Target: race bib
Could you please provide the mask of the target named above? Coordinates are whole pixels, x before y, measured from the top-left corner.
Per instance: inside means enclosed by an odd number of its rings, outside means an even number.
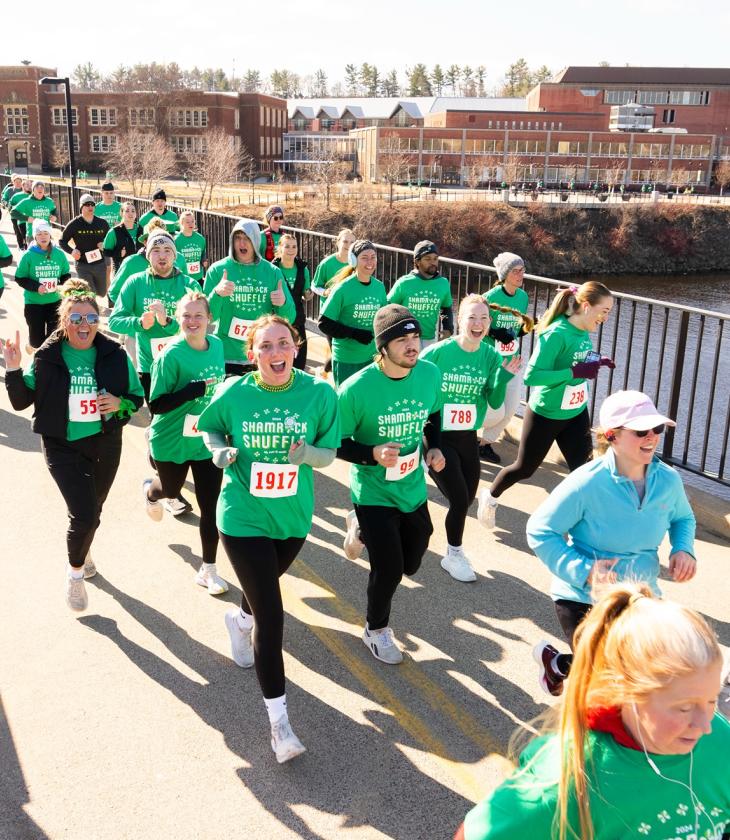
[[[513,339],[510,343],[502,343],[497,341],[495,344],[495,348],[500,355],[505,356],[512,356],[517,352],[518,348],[518,344],[517,339]]]
[[[251,495],[258,497],[277,498],[288,497],[296,495],[298,487],[298,474],[299,466],[290,464],[273,464],[253,462],[251,466],[250,484],[249,488]]]
[[[585,382],[578,385],[566,385],[564,391],[561,406],[561,410],[571,410],[582,407],[587,402],[588,394],[588,386]]]
[[[420,465],[421,459],[420,451],[416,451],[409,455],[399,456],[396,464],[392,467],[386,468],[385,478],[389,481],[396,481],[400,480],[417,469]]]
[[[102,259],[102,255],[100,249],[93,249],[95,250],[88,251],[84,254],[87,262],[92,263],[98,261]]]
[[[47,292],[52,292],[56,291],[58,284],[58,279],[47,279],[49,280],[44,280],[40,282],[41,286],[46,289]]]
[[[200,262],[190,262],[186,264],[187,266],[187,273],[190,275],[196,274],[200,272],[200,266],[201,266]]]
[[[202,432],[198,430],[197,423],[200,419],[200,415],[186,414],[183,427],[183,437],[198,437],[202,436]]]
[[[444,404],[442,412],[442,430],[471,430],[475,428],[476,422],[476,405],[472,404]]]
[[[93,391],[79,394],[69,394],[69,419],[74,422],[90,422],[99,421],[100,417],[97,400],[97,392]]]
[[[231,320],[229,328],[228,337],[241,341],[246,340],[246,334],[248,327],[254,322],[251,320],[246,320],[234,317]]]
[[[173,335],[168,337],[156,338],[150,339],[150,346],[153,359],[157,359],[164,350],[167,345],[173,339]]]

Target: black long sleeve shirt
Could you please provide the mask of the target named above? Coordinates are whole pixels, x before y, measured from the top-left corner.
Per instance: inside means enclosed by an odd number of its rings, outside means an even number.
[[[59,242],[60,247],[67,253],[72,253],[74,247],[68,244],[72,240],[76,248],[81,252],[80,263],[87,264],[86,253],[97,249],[102,250],[102,244],[109,229],[109,224],[103,219],[94,216],[90,222],[86,222],[83,216],[79,215],[69,222],[64,229]]]

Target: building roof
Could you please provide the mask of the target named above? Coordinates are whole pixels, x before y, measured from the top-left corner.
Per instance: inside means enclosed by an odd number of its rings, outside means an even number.
[[[291,120],[297,112],[306,119],[315,119],[322,110],[331,118],[338,119],[346,112],[359,119],[389,119],[401,108],[413,119],[422,119],[426,114],[450,110],[473,111],[526,111],[526,104],[524,99],[473,97],[431,97],[394,97],[386,98],[364,97],[339,97],[292,99],[288,100],[288,115]]]
[[[643,84],[684,85],[730,85],[730,68],[651,67],[569,66],[560,71],[550,80],[555,83],[592,84],[608,85],[621,84],[639,85]]]

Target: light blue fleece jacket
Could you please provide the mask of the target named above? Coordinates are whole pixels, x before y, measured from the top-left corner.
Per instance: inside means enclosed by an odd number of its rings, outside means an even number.
[[[532,515],[527,522],[527,543],[554,575],[551,591],[554,600],[562,599],[592,604],[588,576],[596,559],[618,558],[614,569],[620,581],[645,581],[660,595],[657,581],[660,567],[657,549],[668,530],[672,553],[684,551],[694,556],[695,519],[678,472],[655,457],[647,467],[644,499],[641,503],[633,482],[617,472],[613,450],[609,449],[605,455],[580,467],[564,479]]]

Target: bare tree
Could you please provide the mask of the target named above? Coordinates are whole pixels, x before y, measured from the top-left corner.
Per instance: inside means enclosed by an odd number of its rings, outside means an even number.
[[[235,181],[239,179],[242,159],[242,150],[234,146],[234,138],[228,136],[222,128],[218,127],[205,133],[201,139],[202,144],[199,150],[186,152],[184,158],[190,178],[197,182],[200,193],[199,206],[203,209],[208,209],[216,188],[228,182]]]
[[[469,159],[471,160],[465,168],[464,177],[464,181],[469,188],[475,191],[484,180],[484,165],[482,159],[478,157]]]
[[[611,194],[617,188],[625,183],[627,159],[623,158],[616,158],[608,161],[605,168],[606,180],[609,186]]]
[[[665,162],[660,159],[652,159],[648,170],[649,180],[655,188],[658,184],[666,183],[667,177],[667,170]]]
[[[502,155],[493,154],[491,155],[482,156],[482,164],[487,173],[487,184],[488,188],[491,188],[491,180],[496,180],[499,167],[502,165],[503,159]]]
[[[524,164],[521,157],[516,154],[509,154],[502,163],[503,177],[504,182],[509,186],[515,185],[519,182],[524,168]]]
[[[722,195],[724,188],[730,185],[730,160],[721,160],[716,166],[714,170],[714,175],[716,182],[720,187],[720,195]]]
[[[679,187],[687,185],[689,178],[689,172],[684,166],[673,166],[671,174],[669,178],[669,184],[676,187],[676,191],[679,192]]]
[[[179,170],[175,152],[168,141],[155,131],[147,133],[133,129],[118,136],[116,149],[105,158],[104,163],[107,169],[115,173],[118,178],[130,183],[134,195],[143,196],[150,193],[153,184],[170,176]]]
[[[413,154],[401,146],[401,138],[391,135],[384,138],[379,144],[378,153],[379,160],[378,169],[380,178],[389,185],[389,204],[392,205],[395,185],[408,180],[410,169],[413,164]]]
[[[51,148],[51,162],[53,166],[61,171],[61,177],[63,177],[63,173],[70,165],[70,158],[67,141],[64,143],[54,143]]]
[[[351,162],[346,159],[340,151],[331,151],[325,143],[309,154],[309,163],[302,166],[305,176],[313,182],[323,194],[326,209],[330,210],[332,189],[338,183],[342,182],[351,169]]]

